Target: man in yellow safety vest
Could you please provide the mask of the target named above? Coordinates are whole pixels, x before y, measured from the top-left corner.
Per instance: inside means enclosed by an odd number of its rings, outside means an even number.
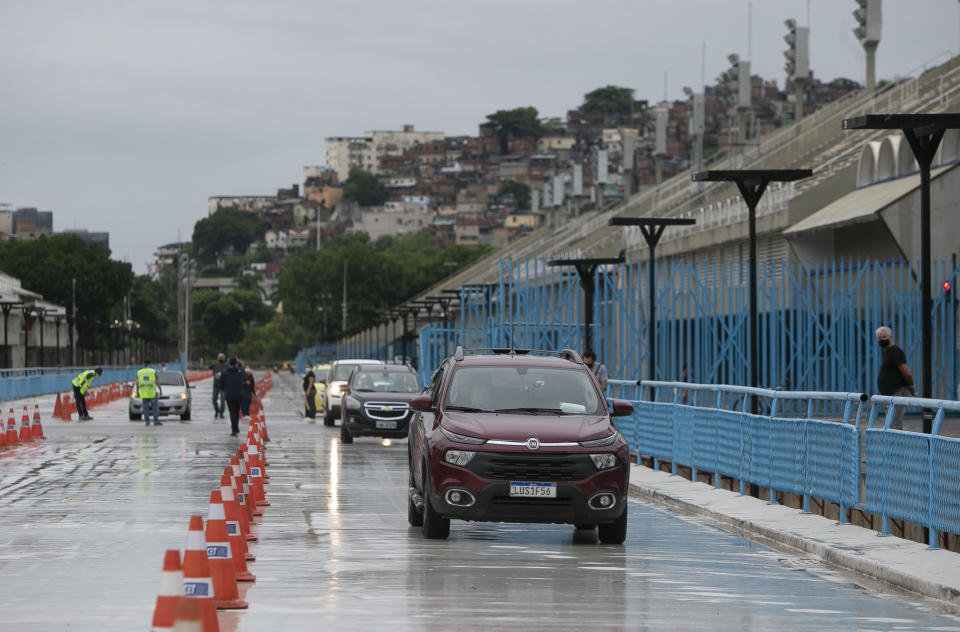
[[[72,384],[76,403],[79,420],[92,420],[93,418],[88,413],[85,400],[85,394],[92,383],[95,377],[102,375],[102,368],[82,371],[72,380]]]
[[[148,360],[143,368],[138,371],[137,378],[137,394],[141,402],[142,414],[147,426],[150,426],[150,410],[152,409],[154,420],[154,425],[158,426],[162,425],[159,419],[159,396],[162,394],[156,380],[156,371],[150,366],[151,362]]]

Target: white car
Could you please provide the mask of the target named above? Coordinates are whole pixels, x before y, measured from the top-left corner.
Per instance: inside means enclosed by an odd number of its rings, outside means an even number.
[[[192,400],[191,389],[194,387],[187,383],[183,371],[156,371],[157,383],[162,394],[158,400],[159,415],[179,415],[182,420],[190,420],[191,416]],[[142,401],[139,397],[135,385],[129,400],[129,420],[142,420]]]
[[[365,364],[383,365],[383,361],[364,359],[349,359],[334,361],[325,377],[317,375],[316,380],[326,382],[323,390],[324,412],[324,426],[335,426],[335,420],[341,416],[341,400],[343,392],[341,387],[345,388],[353,371],[359,366]]]

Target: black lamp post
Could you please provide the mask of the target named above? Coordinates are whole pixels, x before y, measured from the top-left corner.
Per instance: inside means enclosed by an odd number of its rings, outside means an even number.
[[[584,296],[585,307],[584,312],[584,333],[587,349],[593,349],[599,347],[600,337],[595,342],[591,336],[591,328],[593,324],[594,282],[594,274],[599,265],[616,265],[624,262],[624,256],[622,252],[618,257],[612,258],[555,259],[547,262],[547,266],[571,266],[576,269]]]
[[[8,320],[10,312],[14,306],[19,305],[19,301],[14,297],[3,296],[0,300],[0,309],[2,309],[4,324],[4,368],[11,368],[8,334]]]
[[[24,368],[29,367],[29,320],[34,308],[32,305],[22,305],[21,310],[24,320],[23,324],[25,349],[24,352]]]
[[[931,165],[946,129],[960,129],[960,114],[876,114],[842,120],[842,130],[878,129],[898,129],[902,131],[910,146],[920,169],[921,213],[921,307],[922,341],[922,382],[921,397],[932,398],[933,367],[932,358],[932,332],[931,257],[930,178]],[[922,431],[929,434],[932,430],[932,419],[924,414]]]
[[[793,170],[718,170],[698,172],[691,175],[694,182],[713,182],[722,181],[735,182],[749,210],[749,238],[750,260],[749,280],[750,286],[749,338],[750,362],[750,386],[758,387],[758,346],[757,341],[758,329],[756,208],[769,182],[792,182],[812,176],[811,169],[795,169]],[[757,413],[757,397],[751,397],[751,411]]]
[[[40,341],[39,366],[44,367],[44,351],[45,347],[44,340],[44,323],[48,309],[37,305],[36,310],[36,314],[40,329],[39,333]]]
[[[53,316],[56,328],[56,362],[57,366],[61,365],[60,336],[60,328],[65,314],[61,313],[58,311],[54,311]]]
[[[649,248],[648,277],[648,304],[649,308],[648,327],[648,379],[655,380],[656,359],[655,354],[656,315],[655,266],[656,262],[655,249],[661,237],[666,226],[677,225],[690,225],[696,222],[691,218],[655,218],[613,217],[609,224],[613,226],[639,226]]]

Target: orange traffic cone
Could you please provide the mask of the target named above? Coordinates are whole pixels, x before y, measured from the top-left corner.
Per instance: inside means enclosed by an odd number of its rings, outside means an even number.
[[[221,477],[221,487],[218,493],[221,500],[218,511],[213,502],[213,495],[211,495],[210,515],[223,513],[228,541],[230,546],[236,581],[255,581],[255,577],[249,570],[246,563],[248,559],[254,557],[247,550],[246,541],[239,524],[239,511],[233,499],[231,486],[228,477]],[[212,518],[208,518],[207,529],[210,530]]]
[[[225,489],[220,489],[226,506],[231,504],[228,499],[232,499],[232,505],[234,506],[236,514],[236,521],[238,522],[241,534],[245,541],[256,541],[257,537],[250,532],[250,524],[252,520],[252,514],[249,513],[243,502],[243,494],[234,475],[231,466],[226,466],[221,481],[221,487],[224,488],[224,477],[226,480],[226,484],[229,488],[229,495]],[[248,550],[246,559],[249,561],[254,561],[254,557]],[[226,509],[229,520],[229,507]]]
[[[266,501],[263,483],[263,472],[259,460],[259,454],[255,443],[247,443],[246,462],[249,477],[255,506],[260,507],[270,506],[270,503]]]
[[[247,603],[240,598],[228,538],[225,517],[222,505],[222,499],[219,491],[211,492],[208,519],[205,531],[207,557],[213,582],[214,592],[214,603],[218,609],[243,609],[248,607]]]
[[[59,392],[57,395],[53,411],[53,417],[56,418],[61,416],[62,412],[62,405],[61,396]]]
[[[41,423],[39,408],[38,404],[35,404],[35,408],[31,425],[32,435],[34,439],[45,439]]]
[[[178,600],[176,608],[174,621],[172,629],[175,632],[204,632],[203,620],[201,612],[201,605],[199,601],[187,598]]]
[[[10,408],[6,434],[5,437],[7,445],[16,445],[18,442],[15,417],[13,408]]]
[[[160,630],[172,630],[178,601],[183,597],[184,589],[183,574],[178,550],[167,550],[165,553],[159,594],[157,598],[151,629],[155,631]]]
[[[184,595],[200,602],[201,615],[205,630],[218,630],[217,616],[214,600],[214,591],[204,537],[204,528],[202,516],[191,516],[189,526],[188,538],[183,560]]]
[[[246,467],[243,448],[238,448],[237,457],[235,457],[240,474],[239,474],[244,501],[252,515],[251,520],[251,524],[253,524],[253,517],[259,516],[263,516],[263,510],[257,507],[251,489],[251,485]]]
[[[73,406],[70,395],[66,395],[63,400],[61,408],[61,412],[60,419],[64,421],[71,421],[71,417]]]
[[[26,404],[24,405],[21,420],[19,439],[22,442],[33,440],[33,434],[30,427],[30,418]]]

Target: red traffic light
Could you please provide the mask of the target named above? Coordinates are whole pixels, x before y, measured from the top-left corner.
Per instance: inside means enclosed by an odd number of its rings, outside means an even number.
[[[950,291],[952,287],[949,281],[944,281],[942,286],[945,292],[950,292]]]

